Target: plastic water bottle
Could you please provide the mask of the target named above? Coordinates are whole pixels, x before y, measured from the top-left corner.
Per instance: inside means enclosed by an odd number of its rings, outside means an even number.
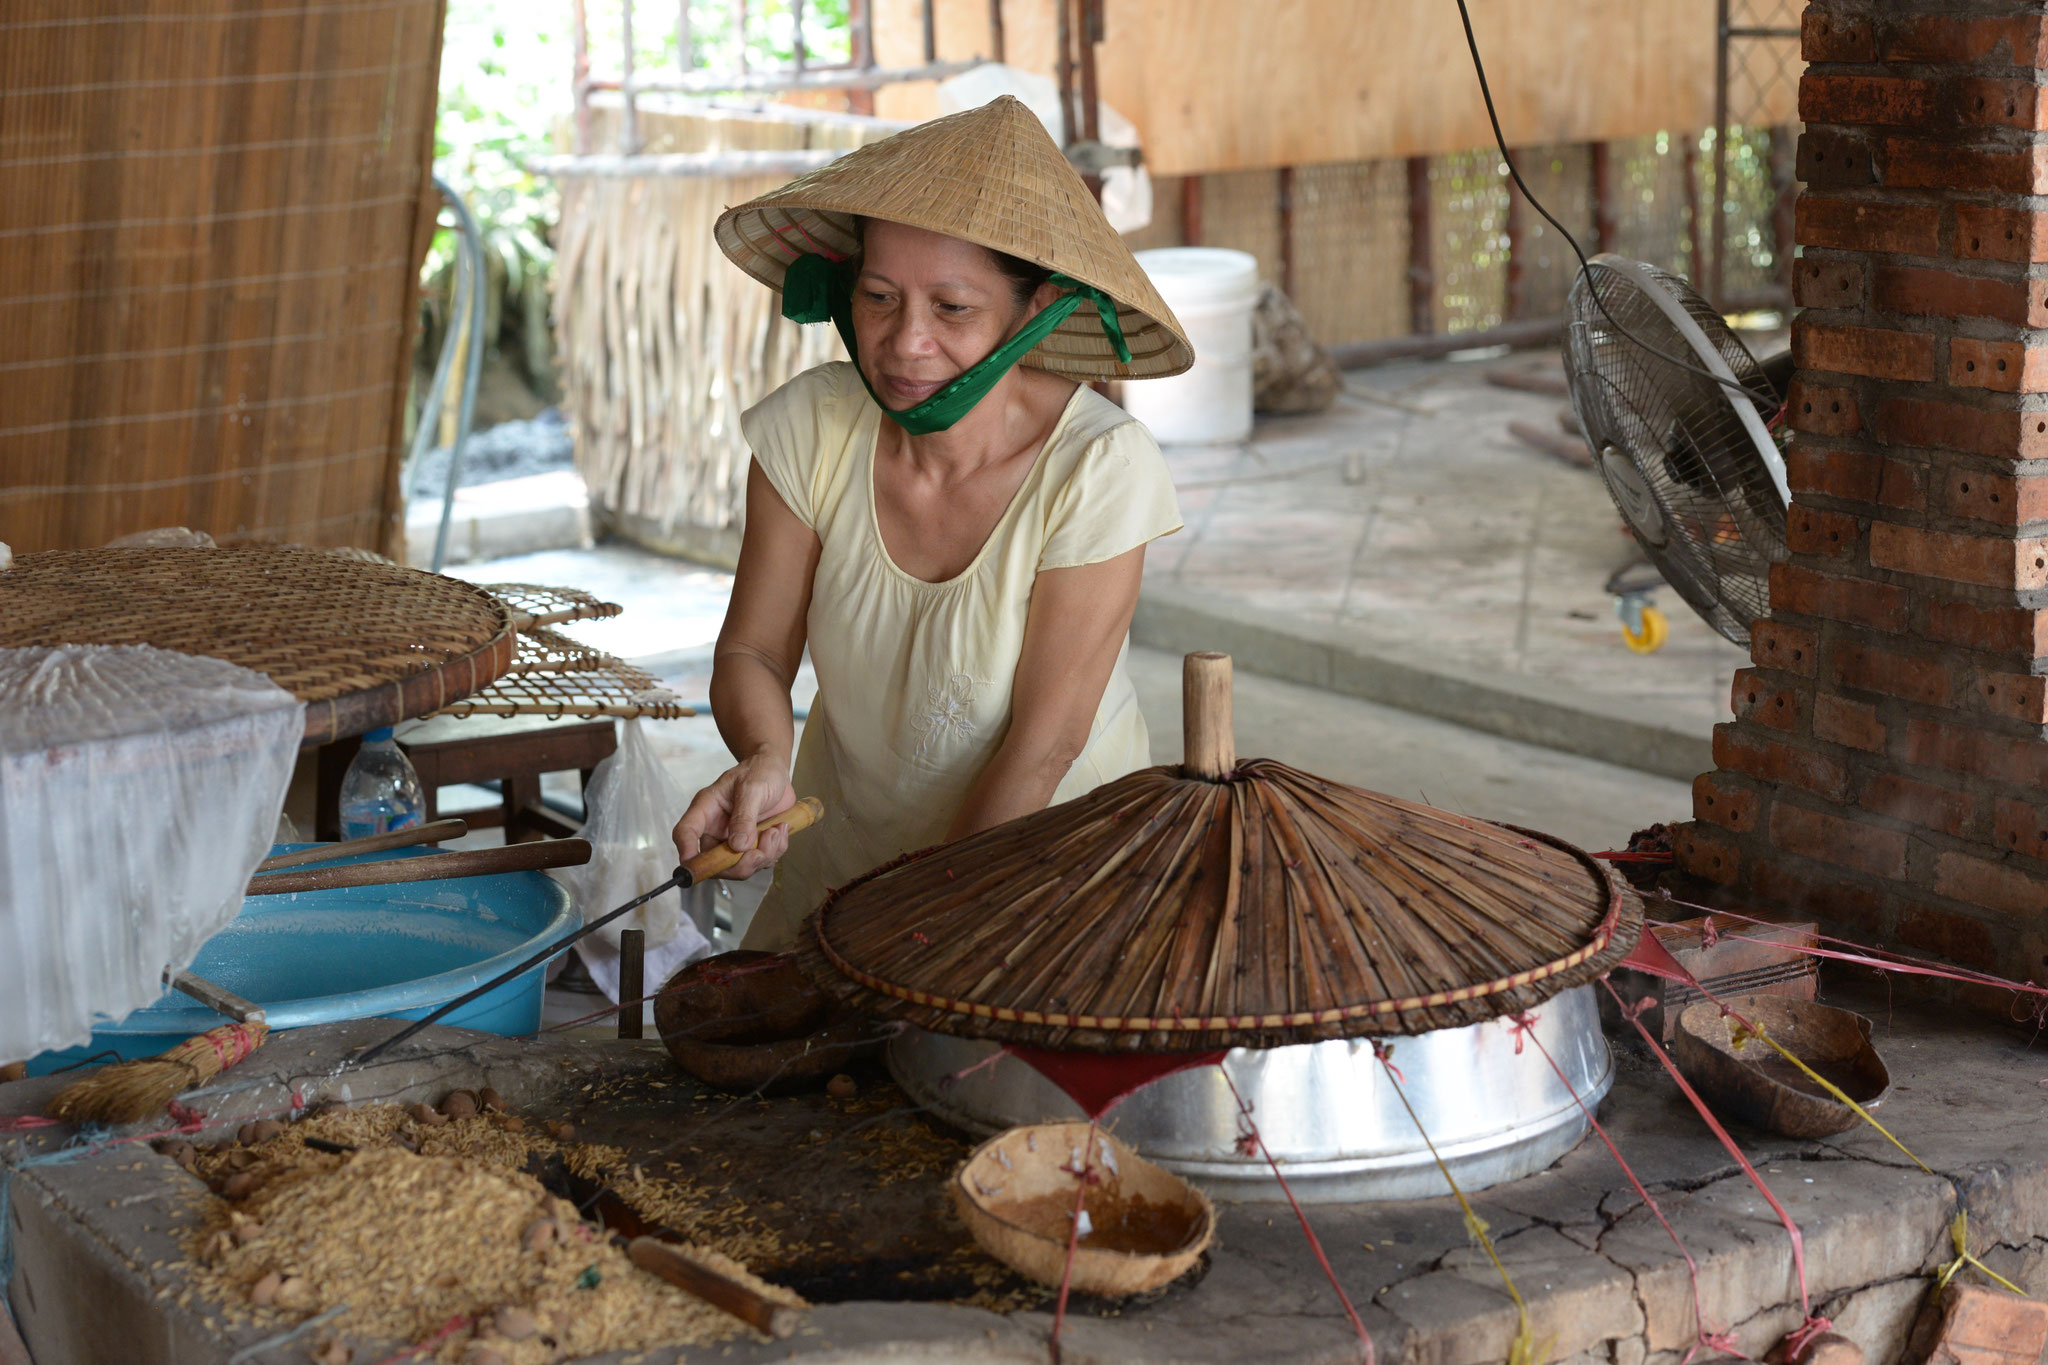
[[[360,749],[344,776],[340,791],[341,836],[345,840],[416,826],[423,822],[425,809],[424,791],[415,770],[393,739],[393,730],[387,727],[366,732]]]

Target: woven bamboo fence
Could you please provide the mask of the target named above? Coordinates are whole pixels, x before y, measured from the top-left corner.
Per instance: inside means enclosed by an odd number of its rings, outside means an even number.
[[[594,504],[620,531],[642,541],[715,561],[736,559],[749,454],[739,428],[739,415],[793,375],[844,354],[830,327],[799,328],[778,316],[778,297],[729,264],[713,242],[712,224],[723,209],[786,183],[795,172],[746,175],[625,174],[562,173],[555,311],[565,409],[573,426],[577,462]],[[642,105],[638,113],[644,155],[849,148],[894,130],[845,118],[775,118],[713,112],[668,112]],[[597,109],[595,146],[616,146],[615,110]]]
[[[429,177],[442,19],[442,0],[311,6],[231,0],[20,0],[0,10],[0,538],[19,552],[91,546],[149,526],[190,525],[223,540],[267,539],[394,549],[402,542],[397,484],[424,218],[437,206]]]

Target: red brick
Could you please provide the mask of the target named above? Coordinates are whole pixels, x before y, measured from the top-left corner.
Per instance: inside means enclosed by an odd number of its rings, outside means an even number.
[[[2036,916],[2048,910],[2048,880],[2011,864],[1989,861],[1964,854],[1947,852],[1940,855],[1936,864],[1934,889],[1940,895],[1975,906],[2017,915]]]
[[[2038,131],[2048,127],[2048,103],[2040,99],[2041,89],[2029,80],[1979,77],[1962,79],[1953,83],[1944,102],[1955,120],[1967,125],[2014,127]]]
[[[1957,337],[1950,340],[1948,382],[1951,386],[2007,392],[2039,392],[2048,384],[2048,348],[2026,346],[2019,342],[1994,342]]]
[[[1982,607],[1964,601],[1936,601],[1927,605],[1925,634],[1930,639],[1988,652],[2018,654],[2030,659],[2048,655],[2048,613],[2017,607]]]
[[[1971,695],[1977,706],[1984,711],[2033,725],[2048,725],[2048,679],[2037,675],[1985,670],[1978,672],[1972,680]]]
[[[1993,835],[1996,846],[2033,858],[2048,858],[2048,810],[2031,802],[2010,798],[2001,798],[1995,803]]]
[[[2041,305],[2037,322],[2027,279],[1967,274],[1935,268],[1879,265],[1875,271],[1871,300],[1877,310],[1914,316],[1979,317],[2015,324],[2048,326],[2048,304]]]
[[[2000,208],[1976,204],[1957,204],[1954,252],[1958,258],[2026,262],[2048,259],[2048,215],[2029,210]]]
[[[1994,971],[1999,964],[1996,937],[1983,920],[1923,905],[1909,905],[1901,909],[1897,918],[1899,940],[1909,948],[1934,955],[1956,964],[1983,971]],[[1937,1355],[1935,1359],[1956,1359]]]
[[[1738,719],[1747,720],[1781,731],[1794,732],[1798,730],[1803,711],[1801,690],[1788,687],[1773,687],[1755,669],[1742,669],[1735,674],[1731,691],[1731,708]]]
[[[1922,464],[1895,459],[1889,459],[1884,462],[1877,501],[1889,508],[1918,511],[1926,508],[1926,474]]]
[[[1810,308],[1834,308],[1861,307],[1865,298],[1865,265],[1861,258],[1843,258],[1808,255],[1800,258],[1793,265],[1795,304]]]
[[[1886,728],[1878,718],[1875,707],[1826,693],[1816,693],[1812,705],[1812,731],[1817,739],[1880,754],[1885,748]]]
[[[1726,723],[1715,726],[1713,751],[1716,768],[1741,773],[1767,783],[1796,787],[1840,804],[1848,802],[1849,776],[1843,765],[1822,753],[1766,739],[1746,731],[1737,723]]]
[[[1824,574],[1790,564],[1772,565],[1769,578],[1769,601],[1774,611],[1781,610],[1797,614],[1847,622],[1893,633],[1903,632],[1908,626],[1908,594],[1894,586]]]
[[[1755,828],[1759,798],[1756,792],[1734,785],[1725,774],[1709,773],[1698,776],[1693,783],[1693,813],[1695,817],[1737,832],[1746,832]]]
[[[1773,806],[1769,819],[1769,840],[1776,849],[1881,877],[1899,879],[1905,876],[1908,837],[1904,832],[1875,827],[1856,820],[1829,815],[1779,801]]]
[[[1881,521],[1872,523],[1869,536],[1869,559],[1872,566],[1953,582],[2025,590],[2048,586],[2048,541],[1991,535],[1981,536],[1937,532]]]
[[[1788,509],[1787,544],[1795,553],[1837,557],[1849,554],[1857,548],[1859,537],[1859,523],[1856,517],[1797,504]]]
[[[1787,859],[1759,861],[1749,872],[1748,889],[1758,900],[1769,906],[1874,931],[1885,923],[1883,894],[1868,885],[1850,881],[1839,870]]]
[[[1795,210],[1795,240],[1800,246],[1933,256],[1939,252],[1940,208],[1934,204],[1877,202],[1839,199],[1808,194],[1799,196]]]
[[[1878,35],[1877,50],[1882,61],[2028,67],[2048,63],[2048,47],[2044,47],[2043,24],[2038,16],[1988,18],[1961,18],[1947,13],[1895,19],[1885,25]]]
[[[1861,794],[1858,802],[1864,809],[1960,838],[1969,827],[1977,803],[1970,794],[1890,773],[1883,773],[1871,778]]]
[[[1938,189],[2014,194],[2039,194],[2048,191],[2048,146],[2000,147],[1967,147],[1945,142],[1895,138],[1886,140],[1881,182],[1888,187]]]
[[[1830,673],[1837,685],[1863,691],[1872,691],[1937,706],[1947,705],[1953,695],[1947,669],[1943,661],[1844,642],[1836,644],[1830,655]]]
[[[2021,477],[1966,468],[1951,468],[1946,472],[1944,508],[1949,515],[2010,526],[2021,525],[2048,517],[2048,476]]]
[[[1797,102],[1799,118],[1807,124],[1840,124],[1922,126],[1929,120],[1937,105],[1938,89],[1927,81],[1895,76],[1873,76],[1817,73],[1810,70],[1799,80]]]
[[[1877,438],[1886,444],[1940,448],[2017,459],[2048,457],[2048,414],[2023,413],[2007,409],[1990,409],[1918,399],[1890,398],[1879,404],[1875,429]]]
[[[1678,867],[1691,875],[1723,885],[1733,883],[1740,874],[1741,857],[1734,839],[1722,830],[1695,822],[1677,825],[1672,834],[1673,849]]]
[[[1925,382],[1935,377],[1934,342],[1932,335],[1858,326],[1811,323],[1803,317],[1795,320],[1792,330],[1792,351],[1799,370],[1826,371],[1868,376],[1873,378]]]
[[[1846,387],[1819,385],[1803,377],[1796,377],[1791,384],[1788,397],[1788,418],[1794,430],[1832,437],[1855,435],[1861,428],[1860,416],[1852,390]]]
[[[1939,1301],[1940,1318],[1925,1358],[1939,1365],[2036,1365],[2048,1343],[2048,1305],[1988,1286],[1956,1282],[1945,1288]],[[1998,991],[1990,1003],[1997,1013],[2010,1020],[2010,993]]]
[[[1815,676],[1818,653],[1817,637],[1813,631],[1779,622],[1766,620],[1755,623],[1751,635],[1751,659],[1760,667],[1792,673],[1809,678]]]
[[[1796,140],[1795,175],[1808,189],[1820,191],[1864,188],[1879,183],[1879,176],[1870,137],[1857,130],[1826,127],[1810,127]]]
[[[1931,720],[1915,719],[1906,722],[1898,756],[1905,762],[2025,786],[2039,786],[2048,780],[2048,743],[2005,736],[1978,729]]]
[[[1853,17],[1809,7],[1801,19],[1801,43],[1803,60],[1810,63],[1849,62],[1871,62],[1876,58],[1875,36],[1869,19]]]
[[[1786,457],[1788,484],[1794,494],[1817,493],[1854,502],[1876,502],[1881,490],[1884,472],[1884,457],[1865,450],[1818,447],[1807,441],[1795,441]]]

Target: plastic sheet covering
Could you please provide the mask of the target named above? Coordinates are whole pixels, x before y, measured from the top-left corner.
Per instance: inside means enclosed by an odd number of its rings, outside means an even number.
[[[596,767],[585,801],[591,815],[580,834],[593,845],[589,863],[552,872],[571,892],[586,923],[671,877],[678,861],[671,831],[688,803],[688,795],[663,766],[638,719],[622,721],[619,748]],[[592,976],[609,998],[618,999],[618,942],[623,930],[637,928],[645,931],[647,987],[651,990],[684,964],[710,952],[712,946],[685,911],[685,893],[671,889],[583,941],[578,950]]]
[[[96,1015],[118,1019],[160,997],[164,970],[187,968],[203,943],[236,917],[248,878],[271,844],[304,730],[303,705],[263,675],[227,662],[142,646],[59,646],[0,650],[0,1062],[88,1042]]]

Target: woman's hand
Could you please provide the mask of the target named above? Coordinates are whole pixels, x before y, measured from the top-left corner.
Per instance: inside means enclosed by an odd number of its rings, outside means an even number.
[[[721,876],[742,881],[778,860],[787,850],[790,835],[786,826],[777,826],[757,836],[755,827],[761,819],[783,812],[795,804],[796,794],[790,781],[787,760],[778,754],[759,753],[740,762],[697,793],[672,833],[680,860],[686,861],[704,849],[725,842],[745,852],[743,858]]]

